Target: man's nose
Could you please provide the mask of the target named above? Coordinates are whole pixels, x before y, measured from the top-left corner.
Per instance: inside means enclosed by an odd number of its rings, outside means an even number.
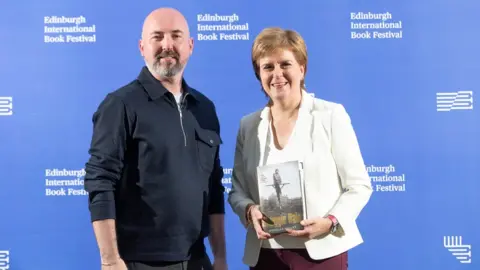
[[[165,35],[162,41],[161,40],[161,45],[163,50],[171,50],[173,47],[173,40],[170,35]]]

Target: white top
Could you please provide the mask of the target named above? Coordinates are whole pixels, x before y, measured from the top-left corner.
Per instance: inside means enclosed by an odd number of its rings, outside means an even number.
[[[174,94],[174,96],[178,106],[180,107],[181,103],[181,100],[183,96],[183,92],[180,91],[180,92]]]
[[[288,141],[284,148],[280,150],[275,147],[271,121],[269,121],[269,127],[267,135],[265,154],[263,165],[267,165],[286,162],[296,160],[303,161],[303,155],[308,152],[311,143],[311,139],[307,132],[297,132],[297,125],[296,123]],[[287,234],[279,235],[271,239],[262,241],[262,247],[278,249],[283,248],[305,248],[305,242],[309,239],[307,238],[290,236]]]

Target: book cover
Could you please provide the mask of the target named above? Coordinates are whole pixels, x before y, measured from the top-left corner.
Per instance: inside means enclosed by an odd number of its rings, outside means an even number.
[[[262,226],[265,232],[272,234],[286,233],[286,228],[297,230],[304,229],[300,222],[306,217],[306,210],[304,184],[302,163],[297,161],[287,162],[262,166],[257,167],[257,173],[260,203],[260,209],[264,215],[268,217],[268,222],[262,220]]]

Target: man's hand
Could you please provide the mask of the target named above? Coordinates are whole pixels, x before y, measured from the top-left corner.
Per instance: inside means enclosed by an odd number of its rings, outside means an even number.
[[[226,259],[222,258],[214,259],[213,268],[213,270],[228,270]]]
[[[225,241],[224,220],[224,214],[211,214],[210,217],[211,228],[211,232],[209,238],[210,244],[212,251],[214,259],[213,268],[215,270],[226,270],[226,245]]]
[[[310,219],[301,221],[301,223],[300,224],[304,226],[304,230],[295,230],[287,229],[288,235],[299,237],[307,237],[310,239],[312,239],[320,235],[322,235],[329,232],[331,227],[333,223],[330,219],[326,218],[319,217],[319,218]]]
[[[102,263],[102,265],[101,270],[128,270],[127,266],[126,265],[123,260],[119,258],[119,259],[116,260],[110,263]]]

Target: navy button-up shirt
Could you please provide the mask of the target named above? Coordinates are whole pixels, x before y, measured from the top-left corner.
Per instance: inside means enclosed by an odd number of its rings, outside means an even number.
[[[91,156],[86,165],[85,188],[89,195],[89,206],[92,220],[116,219],[117,238],[120,254],[124,260],[184,260],[190,257],[193,246],[197,246],[209,232],[209,214],[224,213],[224,189],[222,183],[223,171],[219,159],[220,131],[218,118],[213,103],[205,96],[183,82],[184,95],[180,106],[178,106],[173,95],[144,67],[136,80],[106,96],[93,116],[93,135],[89,152]]]

